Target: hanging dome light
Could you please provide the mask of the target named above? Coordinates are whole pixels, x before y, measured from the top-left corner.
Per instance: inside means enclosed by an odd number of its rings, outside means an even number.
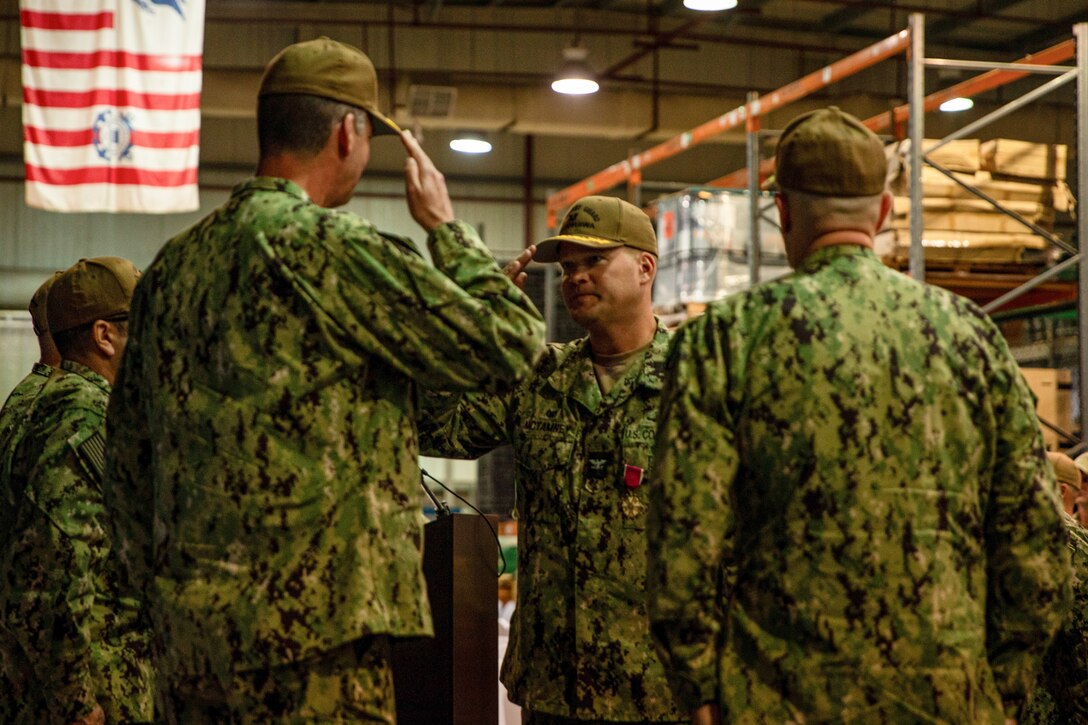
[[[684,0],[684,6],[689,9],[698,11],[709,12],[722,11],[736,8],[738,4],[738,0]]]
[[[585,61],[589,51],[576,40],[562,52],[564,60],[556,77],[551,86],[554,92],[570,95],[582,95],[596,93],[599,89],[599,85]]]
[[[939,106],[939,110],[943,112],[958,112],[968,110],[973,108],[974,104],[972,99],[964,97],[957,97],[944,102]]]
[[[489,153],[492,149],[492,144],[477,133],[459,133],[455,138],[451,140],[449,145],[452,150],[462,153],[471,154],[484,154]]]

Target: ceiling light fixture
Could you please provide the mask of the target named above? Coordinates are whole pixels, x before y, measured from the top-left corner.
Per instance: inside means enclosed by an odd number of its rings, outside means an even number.
[[[697,11],[708,12],[722,11],[736,8],[738,4],[738,0],[684,0],[683,4],[686,8]]]
[[[968,110],[974,107],[974,103],[972,99],[964,97],[957,97],[944,102],[939,106],[939,110],[943,112],[958,112]]]
[[[563,50],[563,62],[557,75],[551,86],[554,92],[570,95],[582,95],[596,93],[599,89],[599,85],[585,60],[589,51],[575,39],[572,44]]]
[[[483,138],[476,134],[468,133],[463,133],[451,140],[449,145],[452,150],[462,153],[471,154],[484,154],[489,153],[492,149],[492,144]]]

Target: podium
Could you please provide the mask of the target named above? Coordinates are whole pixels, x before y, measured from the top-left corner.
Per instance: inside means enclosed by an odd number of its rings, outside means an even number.
[[[453,514],[425,524],[423,565],[434,624],[435,638],[393,639],[393,665],[398,725],[491,725],[498,721],[498,650],[496,541],[486,521],[479,515]]]

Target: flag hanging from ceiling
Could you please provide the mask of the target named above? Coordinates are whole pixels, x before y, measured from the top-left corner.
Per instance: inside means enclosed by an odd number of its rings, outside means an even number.
[[[27,205],[43,209],[72,212],[96,211],[158,213],[190,211],[198,208],[197,174],[199,155],[200,104],[204,11],[204,0],[20,0],[22,52],[23,118]]]

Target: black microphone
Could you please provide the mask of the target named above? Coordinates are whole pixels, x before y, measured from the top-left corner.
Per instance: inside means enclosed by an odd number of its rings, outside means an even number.
[[[420,481],[422,486],[436,507],[436,513],[439,518],[451,515],[449,508],[444,502],[440,503],[432,491],[425,483],[424,476],[437,483],[446,491],[468,506],[480,516],[493,534],[502,564],[499,576],[506,572],[507,564],[497,532],[486,515],[476,507],[447,486],[441,481],[420,467],[421,477]]]
[[[438,498],[426,482],[424,476],[429,475],[421,467],[420,472],[420,484],[428,497],[432,502],[435,508],[437,518],[441,518],[452,515],[448,505]]]

